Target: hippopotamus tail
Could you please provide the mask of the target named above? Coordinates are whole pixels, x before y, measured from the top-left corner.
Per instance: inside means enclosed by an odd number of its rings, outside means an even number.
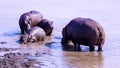
[[[103,45],[105,41],[105,33],[102,26],[100,25],[102,24],[97,24],[98,27],[97,28],[99,33],[98,38],[97,45]]]

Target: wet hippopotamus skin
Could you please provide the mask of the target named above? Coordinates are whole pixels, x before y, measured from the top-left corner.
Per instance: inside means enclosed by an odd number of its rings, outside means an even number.
[[[27,34],[23,34],[20,39],[20,43],[25,44],[31,42],[44,41],[45,39],[46,34],[45,33],[43,29],[37,26],[35,26],[31,28],[25,33]]]
[[[73,19],[63,28],[62,33],[63,37],[61,41],[62,44],[66,44],[70,42],[68,41],[72,41],[74,45],[74,49],[75,51],[77,50],[81,50],[80,45],[84,45],[89,46],[90,50],[90,51],[94,51],[95,49],[95,45],[97,46],[98,44],[98,51],[102,51],[102,47],[105,41],[105,33],[103,28],[100,24],[93,20],[89,18],[83,18],[80,17]]]
[[[21,30],[21,34],[23,34],[28,31],[31,27],[36,26],[43,18],[43,16],[40,12],[33,10],[22,14],[20,17],[19,21],[19,25]]]
[[[44,19],[40,21],[37,26],[41,27],[44,31],[45,31],[46,35],[51,35],[51,34],[53,30],[53,21],[49,21],[48,19]]]

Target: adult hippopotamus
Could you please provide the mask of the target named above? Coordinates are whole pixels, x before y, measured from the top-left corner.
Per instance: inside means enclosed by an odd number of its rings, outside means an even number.
[[[71,40],[73,42],[74,46],[74,50],[81,50],[80,45],[84,45],[89,46],[90,50],[90,51],[94,51],[95,49],[95,45],[98,45],[98,51],[101,51],[102,49],[102,45],[104,44],[105,40],[105,33],[102,26],[100,24],[93,20],[89,18],[83,18],[80,17],[76,18],[70,21],[70,23],[67,23],[69,24],[64,27],[66,28],[63,28],[62,33],[63,37],[61,42],[63,43],[61,44],[65,44],[67,43]]]
[[[44,19],[40,21],[37,26],[41,27],[44,31],[45,31],[46,35],[51,35],[51,34],[53,30],[53,21],[49,21],[48,19]]]
[[[27,34],[23,34],[20,39],[20,43],[25,43],[23,44],[30,42],[44,41],[45,39],[46,34],[45,33],[43,29],[37,26],[35,26],[31,28],[25,33]]]
[[[27,13],[22,14],[19,20],[19,25],[21,30],[21,34],[24,34],[24,32],[28,31],[31,27],[36,26],[43,18],[43,16],[40,12],[36,11],[32,10],[34,11],[25,12]]]

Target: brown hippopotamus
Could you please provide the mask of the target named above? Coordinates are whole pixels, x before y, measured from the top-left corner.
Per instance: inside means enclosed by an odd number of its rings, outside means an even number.
[[[89,18],[83,18],[79,17],[77,18],[76,18],[72,20],[71,20],[69,24],[64,27],[66,28],[63,28],[62,33],[63,37],[61,42],[63,43],[61,44],[65,44],[67,43],[71,40],[73,42],[74,46],[74,50],[81,50],[80,45],[84,45],[89,46],[90,50],[90,51],[94,51],[95,49],[95,45],[98,45],[98,51],[101,51],[102,49],[102,45],[104,44],[105,40],[105,33],[102,26],[100,24],[93,20]]]
[[[31,28],[25,33],[27,34],[23,34],[20,39],[20,43],[25,43],[23,44],[30,42],[44,41],[45,39],[46,34],[45,33],[43,29],[37,26],[35,26]]]
[[[27,13],[22,14],[19,20],[19,25],[21,30],[21,34],[24,34],[24,32],[28,31],[31,27],[36,26],[43,18],[43,16],[40,12],[36,11],[32,10],[34,11],[25,12]]]
[[[53,21],[50,21],[46,19],[44,19],[40,21],[37,26],[41,27],[44,31],[45,31],[46,35],[51,35],[51,34],[53,30]]]

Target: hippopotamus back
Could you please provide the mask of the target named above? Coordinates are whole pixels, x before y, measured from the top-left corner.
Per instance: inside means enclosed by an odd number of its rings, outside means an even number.
[[[44,30],[42,28],[36,26],[32,27],[28,32],[27,31],[28,35],[35,37],[37,37],[35,38],[39,41],[43,41],[44,40],[46,35],[45,34]]]
[[[30,19],[32,23],[31,22],[31,26],[35,26],[43,19],[43,15],[39,12],[37,11],[30,11],[29,13]]]
[[[70,40],[72,41],[74,45],[74,49],[76,49],[77,46],[79,49],[80,45],[80,44],[89,46],[90,47],[90,51],[93,51],[94,49],[94,45],[98,45],[98,41],[100,38],[104,39],[103,35],[105,35],[103,31],[103,30],[102,26],[98,25],[100,24],[95,21],[89,18],[83,18],[77,17],[79,18],[76,18],[70,21],[70,22],[64,29],[63,27],[62,35],[63,33],[62,43],[68,43],[69,39]],[[100,42],[104,42],[104,40],[100,40],[98,51],[99,50],[103,49],[101,47],[102,43]],[[100,33],[102,36],[103,37],[100,37]]]
[[[41,20],[41,22],[39,22],[37,26],[41,27],[44,31],[45,31],[46,35],[51,35],[51,34],[53,30],[53,21],[50,21],[46,19],[42,19],[44,20]]]

